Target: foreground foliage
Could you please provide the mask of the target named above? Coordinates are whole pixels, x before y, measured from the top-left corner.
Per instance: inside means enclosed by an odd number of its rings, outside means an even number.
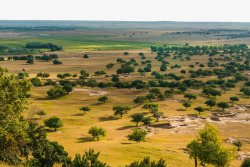
[[[232,159],[233,153],[234,155],[234,150],[225,148],[222,144],[222,137],[219,135],[218,130],[215,126],[212,125],[207,123],[205,126],[205,129],[199,131],[199,135],[197,139],[192,141],[187,146],[189,153],[191,159],[192,157],[195,161],[195,167],[197,167],[198,163],[199,160],[201,164],[209,164],[214,165],[217,167],[222,167],[229,166],[229,163]]]

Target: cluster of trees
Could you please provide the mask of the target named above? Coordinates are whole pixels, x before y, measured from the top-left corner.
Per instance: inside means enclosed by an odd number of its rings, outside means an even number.
[[[58,60],[56,59],[58,59],[58,55],[54,54],[49,54],[51,55],[35,56],[35,57],[32,55],[22,56],[18,56],[8,57],[8,60],[25,60],[26,62],[26,63],[30,64],[34,64],[34,60],[38,60],[47,61],[45,62],[53,60],[53,64],[62,64],[62,62]],[[0,61],[5,61],[4,60],[4,59],[2,60],[0,57]]]
[[[57,44],[50,43],[34,42],[30,42],[32,43],[27,43],[26,46],[26,48],[33,49],[50,49],[52,51],[59,51],[63,49],[63,47],[61,46],[55,45]]]
[[[167,55],[171,52],[175,52],[176,55],[181,56],[185,54],[186,55],[192,56],[195,55],[200,55],[209,54],[209,56],[213,56],[220,53],[221,50],[222,54],[229,54],[238,53],[242,52],[247,51],[248,47],[246,44],[230,45],[224,44],[226,45],[220,46],[204,46],[206,45],[201,46],[197,45],[198,46],[188,46],[190,45],[182,46],[178,47],[178,46],[171,47],[166,45],[162,47],[159,47],[151,46],[151,51],[153,52],[157,52],[158,55]]]
[[[0,56],[1,55],[17,55],[30,54],[43,53],[39,50],[32,49],[20,48],[9,48],[7,47],[6,49],[2,49],[0,48]],[[0,46],[1,47],[3,46]]]

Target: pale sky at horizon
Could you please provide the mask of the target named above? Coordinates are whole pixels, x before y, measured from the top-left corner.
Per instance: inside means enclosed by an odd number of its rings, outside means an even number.
[[[1,3],[0,20],[102,20],[106,21],[110,20],[115,21],[200,21],[245,22],[250,22],[250,10],[248,9],[250,5],[250,0],[239,0],[235,1],[229,0],[156,0],[151,1],[147,0],[83,0],[44,0],[40,1],[34,0],[5,0]]]

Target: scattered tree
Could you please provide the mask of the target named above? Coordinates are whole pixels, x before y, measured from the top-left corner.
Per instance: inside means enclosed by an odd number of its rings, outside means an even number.
[[[238,148],[237,151],[242,151],[240,149],[242,146],[242,142],[240,141],[235,141],[233,144]]]
[[[125,113],[126,115],[128,111],[132,109],[131,108],[130,106],[122,105],[115,105],[117,106],[113,106],[113,110],[114,112],[115,110],[114,115],[120,115],[122,117]]]
[[[101,127],[93,126],[95,127],[91,127],[89,131],[89,134],[91,134],[94,140],[95,138],[98,142],[101,136],[104,137],[106,136],[106,130]]]
[[[198,97],[194,94],[190,93],[186,93],[185,92],[184,97],[189,99],[187,100],[190,101],[192,99],[196,99]]]
[[[210,109],[214,106],[216,105],[216,101],[214,100],[207,100],[205,103],[206,105],[210,107]]]
[[[199,130],[199,135],[197,139],[192,141],[187,146],[190,157],[191,158],[195,159],[195,167],[199,166],[198,165],[198,160],[203,164],[210,164],[216,166],[229,166],[229,164],[232,159],[234,152],[232,149],[228,149],[222,146],[222,138],[219,134],[218,131],[219,131],[216,127],[212,125],[207,123],[204,130]]]
[[[57,129],[58,128],[63,127],[63,125],[64,125],[62,121],[59,117],[54,116],[48,119],[44,120],[45,126],[48,126],[50,128],[55,128],[55,132]]]
[[[132,140],[140,143],[141,141],[145,141],[145,136],[146,138],[147,132],[145,130],[137,129],[135,129],[131,135],[128,135],[129,140]]]
[[[191,107],[191,103],[187,101],[186,100],[183,104],[184,108],[185,106],[187,110],[188,107]]]
[[[145,116],[141,113],[136,113],[131,116],[132,118],[132,122],[136,122],[136,128],[138,125],[138,123],[142,121],[144,117]]]
[[[152,120],[151,117],[145,117],[142,121],[146,127],[147,129],[148,125],[150,125]]]
[[[101,103],[105,103],[108,99],[108,97],[107,96],[103,96],[99,98],[98,97],[98,101],[103,102]]]
[[[221,102],[217,103],[217,106],[223,109],[223,112],[225,108],[229,108],[229,106],[227,102]]]
[[[239,98],[236,96],[232,97],[230,97],[230,100],[232,103],[236,101],[239,101]]]
[[[199,112],[199,114],[200,116],[200,112],[203,112],[204,110],[204,108],[202,107],[197,107],[193,109]]]
[[[90,107],[86,106],[84,106],[79,109],[85,112],[84,113],[85,115],[86,111],[90,111],[91,110]]]

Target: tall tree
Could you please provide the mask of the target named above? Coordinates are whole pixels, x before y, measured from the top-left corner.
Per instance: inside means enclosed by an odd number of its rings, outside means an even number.
[[[59,117],[54,116],[48,119],[44,120],[45,126],[47,126],[51,128],[55,128],[55,132],[57,129],[58,128],[59,128],[63,126],[64,125],[62,121]]]
[[[142,121],[144,117],[145,116],[141,113],[136,113],[131,116],[132,118],[131,122],[132,120],[132,122],[136,122],[136,128],[138,125],[138,123]]]
[[[23,121],[21,114],[27,106],[28,102],[26,98],[27,93],[30,89],[32,85],[30,81],[26,79],[19,80],[16,76],[12,75],[8,75],[4,74],[9,70],[0,67],[0,144],[0,160],[11,162],[14,164],[18,164],[20,161],[21,149],[26,145],[27,141],[27,135],[25,132],[28,126],[27,122]]]
[[[214,126],[208,123],[207,122],[204,129],[199,131],[199,135],[196,140],[191,141],[187,146],[190,157],[195,159],[195,167],[197,167],[198,163],[198,159],[199,160],[201,164],[210,164],[219,167],[229,166],[229,163],[232,159],[232,157],[235,152],[234,150],[225,148],[222,144],[222,138],[219,134],[219,130]]]

